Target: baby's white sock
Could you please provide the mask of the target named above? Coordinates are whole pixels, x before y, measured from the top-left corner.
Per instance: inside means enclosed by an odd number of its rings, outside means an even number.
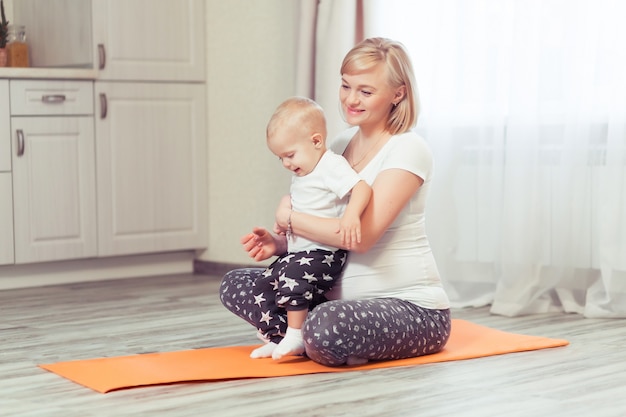
[[[304,353],[304,346],[302,334],[302,330],[289,327],[288,326],[285,336],[282,341],[278,344],[272,354],[272,358],[275,360],[281,359],[283,356],[290,355],[299,355]]]
[[[254,359],[259,358],[267,358],[272,357],[272,355],[278,345],[277,344],[273,342],[269,342],[260,347],[255,349],[251,352],[250,357]]]

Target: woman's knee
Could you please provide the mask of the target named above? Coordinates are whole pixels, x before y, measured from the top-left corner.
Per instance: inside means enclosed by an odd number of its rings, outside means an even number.
[[[343,352],[344,345],[341,342],[341,331],[338,327],[337,312],[337,306],[335,301],[329,301],[314,308],[309,314],[302,328],[303,339],[307,356],[314,361],[326,366],[338,366],[346,363],[347,356],[347,352]]]
[[[220,288],[230,287],[229,286],[235,282],[233,281],[239,280],[239,271],[237,270],[233,270],[226,272],[226,273],[222,278],[220,285]]]

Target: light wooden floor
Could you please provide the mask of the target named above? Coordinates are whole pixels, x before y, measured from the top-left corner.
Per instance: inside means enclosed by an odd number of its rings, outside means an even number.
[[[226,311],[217,298],[218,277],[183,275],[13,290],[0,292],[0,416],[60,416],[64,417],[115,416],[277,416],[539,416],[622,417],[626,415],[626,322],[622,320],[592,320],[573,315],[549,315],[509,318],[489,315],[486,309],[455,311],[453,316],[508,331],[567,339],[572,343],[568,347],[470,360],[411,367],[341,373],[206,383],[189,383],[131,389],[99,394],[39,368],[37,364],[68,360],[228,345],[257,343],[253,330]]]

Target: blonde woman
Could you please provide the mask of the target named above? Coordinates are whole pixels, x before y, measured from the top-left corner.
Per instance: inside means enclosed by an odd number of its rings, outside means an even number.
[[[425,210],[433,169],[432,155],[425,141],[413,131],[419,111],[418,96],[411,62],[403,44],[385,38],[370,38],[356,45],[345,57],[341,67],[340,102],[345,119],[352,127],[337,137],[329,146],[333,151],[344,156],[351,165],[372,188],[372,196],[361,217],[361,240],[350,248],[350,255],[339,283],[327,297],[332,300],[317,305],[309,314],[302,328],[305,352],[312,360],[328,366],[361,364],[371,360],[388,360],[431,354],[443,349],[449,337],[451,323],[448,297],[443,287],[425,230]],[[345,248],[337,231],[339,220],[318,217],[292,209],[288,199],[284,198],[275,215],[280,228],[290,227],[294,234],[329,245]],[[243,247],[255,260],[262,260],[286,251],[285,237],[258,227],[242,238]],[[224,305],[236,314],[240,315],[232,296],[245,302],[246,296],[241,296],[250,286],[259,271],[254,269],[238,269],[226,274],[222,282],[221,295]]]

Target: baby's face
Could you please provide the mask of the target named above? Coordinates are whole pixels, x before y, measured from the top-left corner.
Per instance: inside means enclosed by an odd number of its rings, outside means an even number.
[[[279,129],[267,142],[269,148],[280,160],[285,168],[291,171],[298,176],[304,176],[312,172],[325,150],[322,142],[317,141],[296,129]]]

